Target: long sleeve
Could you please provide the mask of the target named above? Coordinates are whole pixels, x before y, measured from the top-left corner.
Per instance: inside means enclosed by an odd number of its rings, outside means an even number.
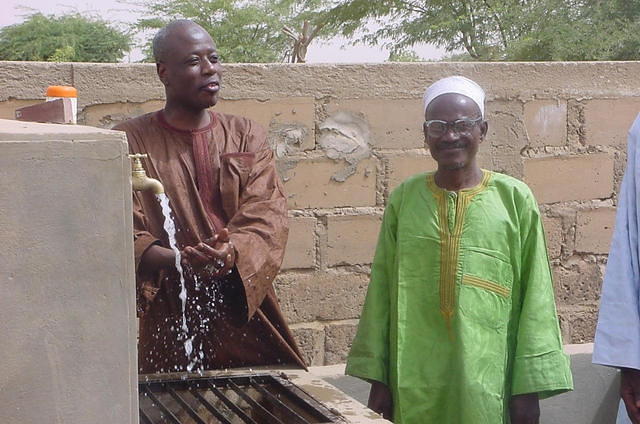
[[[391,298],[390,287],[394,282],[395,276],[394,272],[396,251],[397,217],[393,201],[390,200],[384,214],[371,271],[371,277],[356,336],[353,342],[346,364],[346,374],[364,379],[378,381],[389,386],[389,371],[390,359],[389,355],[391,318],[390,307]]]
[[[244,152],[222,155],[222,175],[223,193],[240,192],[239,198],[223,198],[223,204],[229,216],[228,226],[231,241],[237,250],[236,269],[242,282],[246,303],[239,324],[246,322],[251,318],[262,303],[267,293],[273,289],[272,284],[282,262],[288,234],[287,202],[282,185],[276,171],[274,155],[267,145],[265,135],[260,131],[257,136],[264,140],[257,144],[261,149],[254,152]],[[239,186],[239,190],[230,190],[223,186],[231,184]]]
[[[639,285],[638,224],[640,216],[637,206],[637,183],[640,171],[637,146],[640,136],[640,114],[629,131],[627,157],[627,166],[620,193],[614,234],[608,258],[602,291],[593,357],[593,362],[602,365],[640,369],[640,342]]]
[[[152,235],[148,230],[148,224],[140,202],[138,193],[133,192],[133,208],[134,248],[135,270],[137,275],[142,256],[150,246],[158,243],[159,239]]]
[[[556,312],[551,273],[547,253],[545,237],[538,208],[533,195],[529,194],[524,200],[520,219],[521,231],[521,248],[520,303],[521,307],[519,316],[516,339],[515,356],[513,362],[512,385],[512,395],[531,393],[538,393],[541,399],[573,389],[573,385],[568,357],[563,352],[558,320]]]

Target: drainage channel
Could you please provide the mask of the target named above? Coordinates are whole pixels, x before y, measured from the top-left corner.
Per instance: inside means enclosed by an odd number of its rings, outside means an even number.
[[[146,381],[139,381],[140,419],[141,424],[286,424],[345,423],[344,419],[327,408],[293,383],[283,374],[258,373],[242,375],[210,377],[202,377]]]

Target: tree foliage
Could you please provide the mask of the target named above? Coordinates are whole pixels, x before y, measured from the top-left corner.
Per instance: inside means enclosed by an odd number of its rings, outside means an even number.
[[[214,39],[221,57],[225,62],[276,62],[287,60],[292,54],[293,43],[290,36],[282,31],[286,27],[294,33],[298,32],[302,33],[305,21],[309,25],[323,29],[322,18],[328,0],[261,0],[257,1],[235,0],[145,0],[136,4],[144,8],[146,16],[137,22],[136,29],[146,31],[159,29],[172,20],[185,18],[193,20],[207,30]],[[320,38],[330,36],[329,31],[323,30],[313,36]],[[149,42],[146,48],[148,60],[152,60]]]
[[[535,26],[526,34],[511,43],[505,53],[506,59],[523,60],[635,60],[640,59],[640,0],[612,0],[608,1],[592,0],[583,1],[557,0],[546,0],[547,8],[540,13]]]
[[[22,23],[0,28],[0,60],[31,61],[107,62],[116,62],[122,59],[125,53],[129,51],[132,43],[132,35],[112,27],[106,21],[83,16],[77,13],[58,16],[38,14],[29,15]]]
[[[373,45],[382,43],[394,53],[405,51],[418,43],[433,43],[453,53],[463,51],[470,60],[602,60],[635,59],[640,57],[640,33],[639,29],[640,9],[640,0],[465,0],[461,1],[429,0],[346,0],[331,9],[327,18],[339,32],[348,37],[354,37],[359,41]]]
[[[388,57],[387,62],[422,62],[426,61],[416,53],[410,50],[395,50],[391,51]]]

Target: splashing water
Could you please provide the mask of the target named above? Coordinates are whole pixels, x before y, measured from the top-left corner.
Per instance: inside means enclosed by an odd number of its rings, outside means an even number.
[[[177,246],[175,224],[171,216],[171,209],[169,203],[169,198],[163,193],[156,195],[161,205],[162,211],[164,218],[164,229],[168,236],[171,249],[174,251],[175,257],[175,266],[180,276],[181,289],[179,295],[182,306],[182,325],[181,327],[185,335],[186,339],[184,344],[187,357],[191,356],[193,350],[192,345],[192,338],[187,338],[188,328],[186,320],[186,309],[187,291],[181,263],[181,256],[180,251]]]

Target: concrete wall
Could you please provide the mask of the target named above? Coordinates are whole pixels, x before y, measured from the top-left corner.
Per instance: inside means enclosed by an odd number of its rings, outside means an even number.
[[[290,199],[291,231],[287,256],[276,286],[284,309],[311,365],[342,363],[354,334],[365,292],[381,214],[390,190],[404,178],[416,172],[435,169],[435,164],[423,147],[421,97],[425,86],[442,76],[463,74],[479,82],[488,92],[489,137],[481,148],[480,159],[482,166],[521,178],[530,184],[541,204],[548,236],[562,329],[565,343],[592,342],[601,281],[613,225],[616,196],[626,161],[625,145],[626,131],[640,108],[640,62],[598,63],[454,63],[353,65],[227,65],[219,110],[249,116],[267,127],[279,157],[279,167]],[[0,117],[12,117],[14,108],[40,101],[47,84],[74,84],[79,90],[80,123],[107,128],[124,119],[163,107],[163,88],[156,78],[153,65],[109,65],[0,62]]]
[[[87,127],[37,124],[0,120],[0,237],[3,243],[0,258],[0,334],[3,340],[0,350],[0,422],[4,424],[50,422],[71,424],[104,423],[137,423],[137,386],[135,308],[135,294],[133,272],[130,168],[125,140],[121,133]]]

